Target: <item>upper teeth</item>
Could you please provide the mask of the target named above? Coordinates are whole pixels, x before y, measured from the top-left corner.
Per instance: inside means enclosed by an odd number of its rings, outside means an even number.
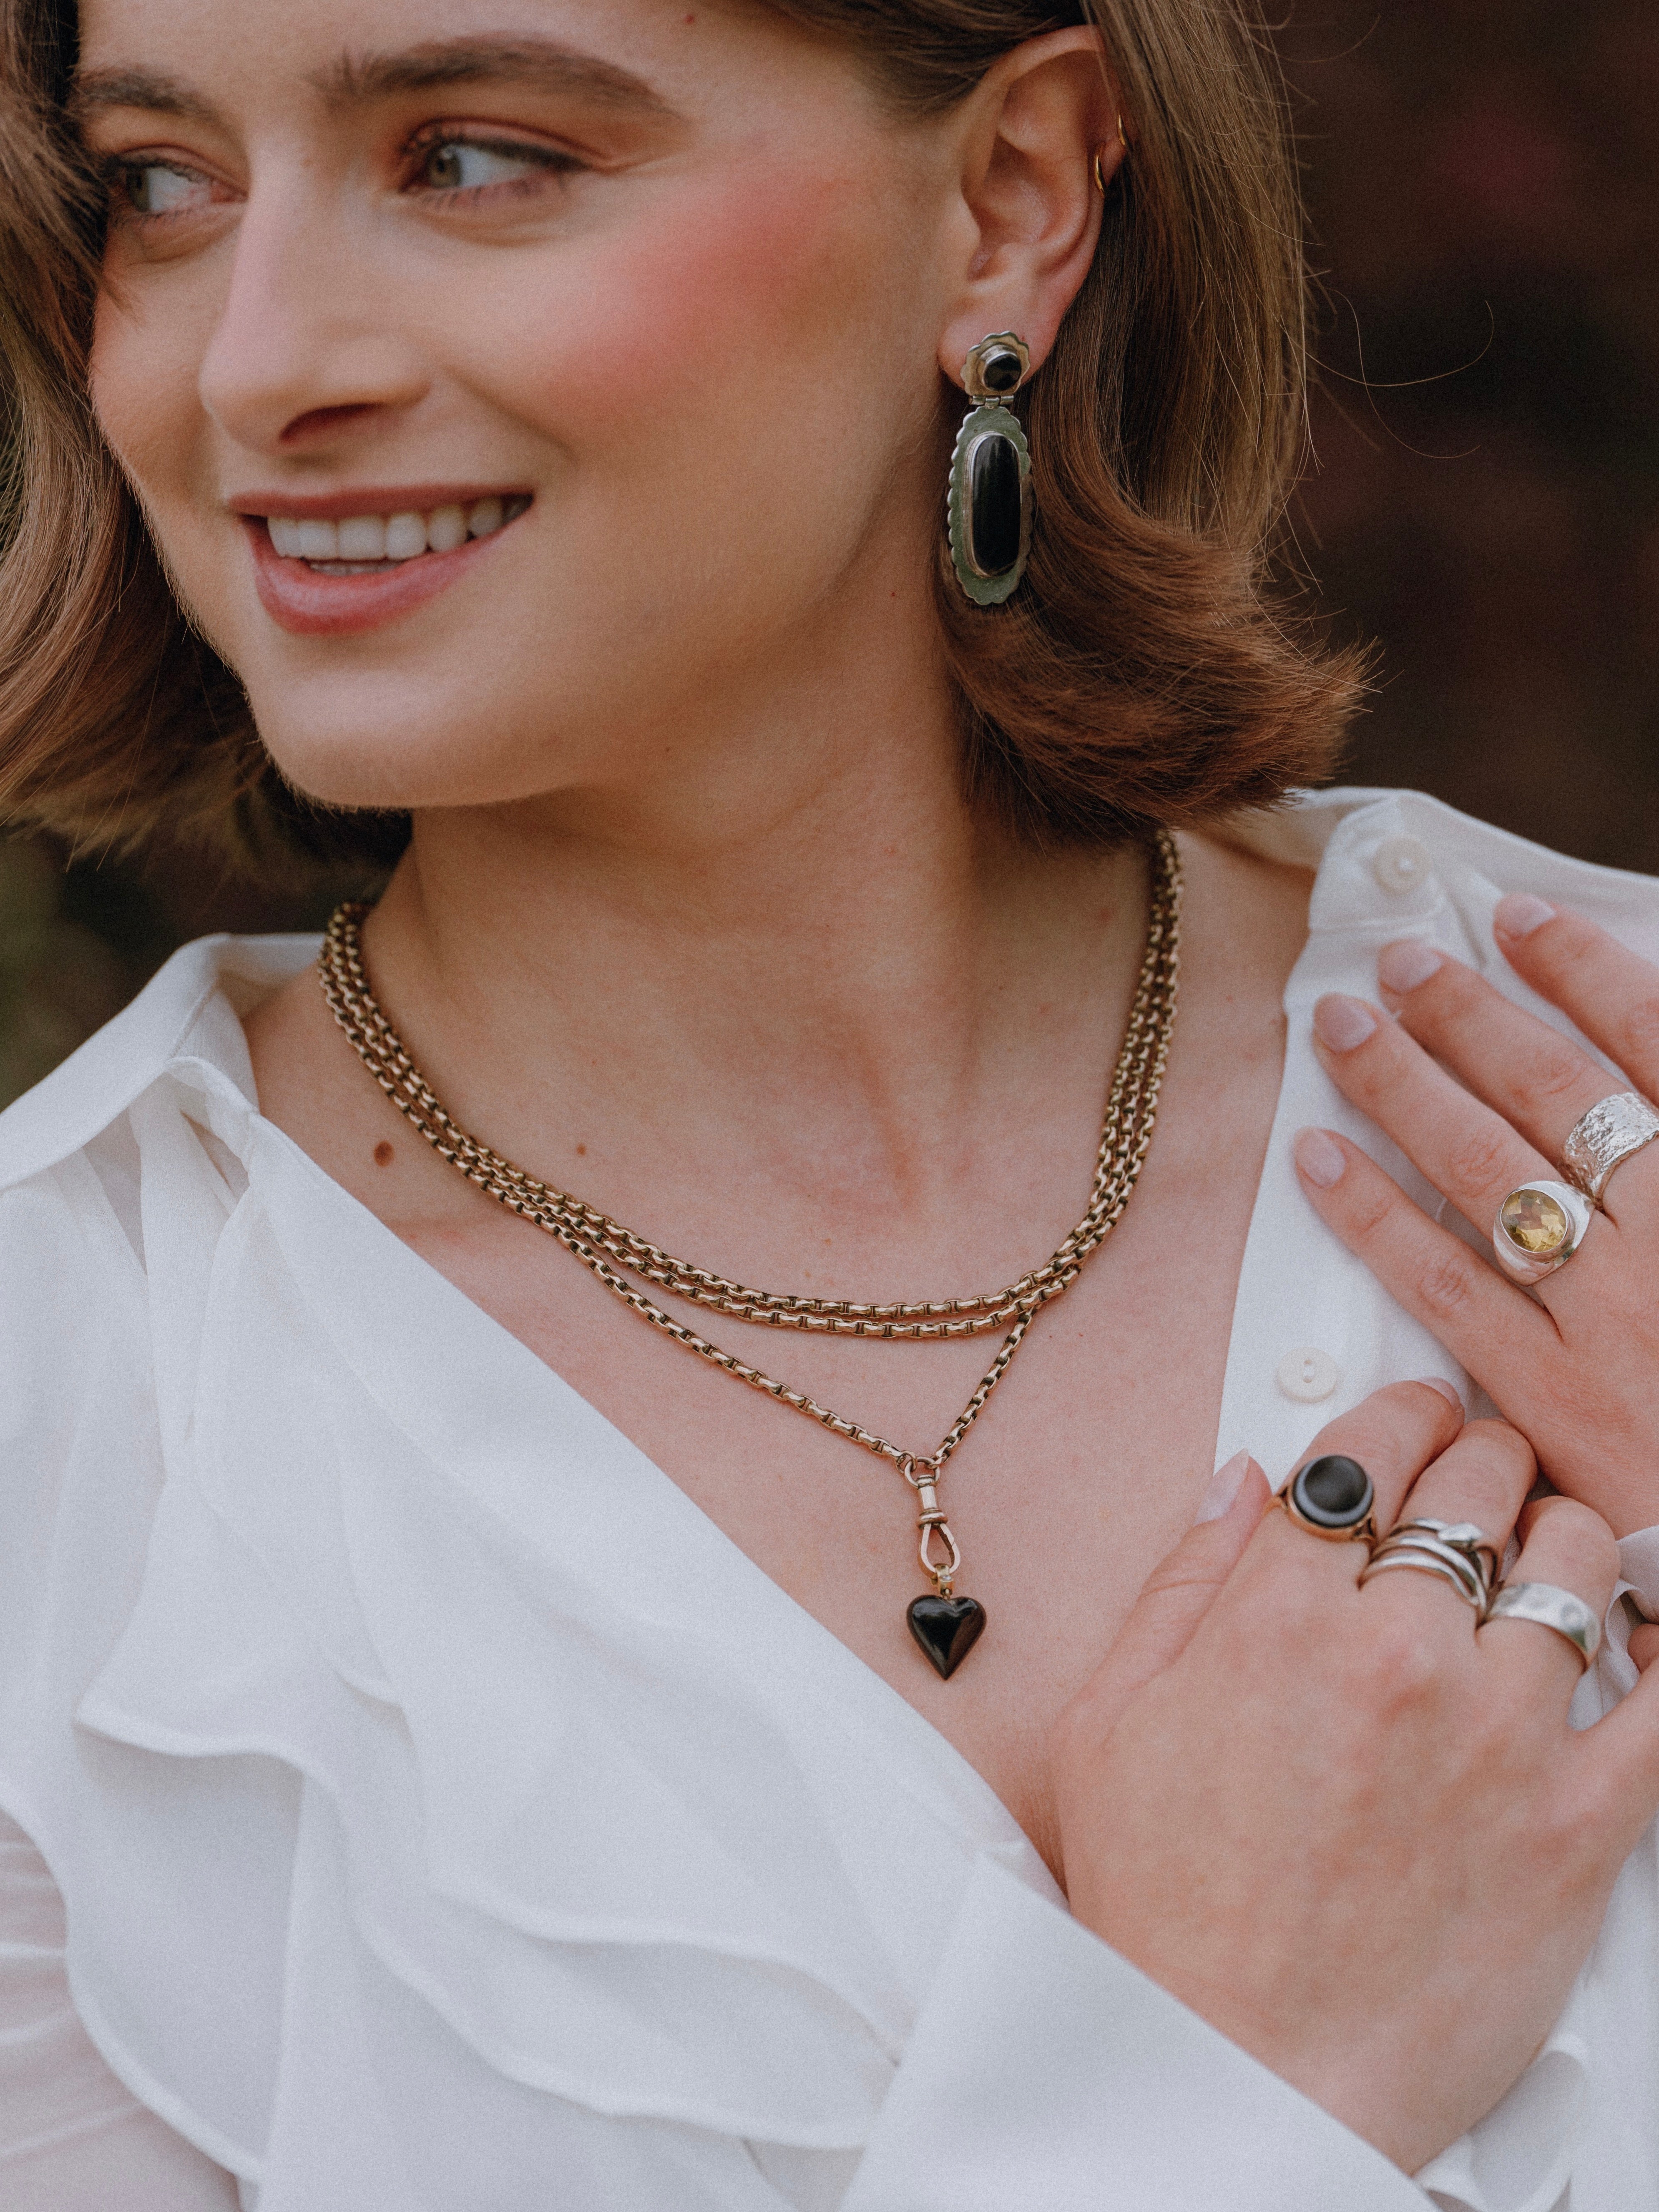
[[[335,520],[299,520],[273,514],[265,520],[272,544],[278,556],[315,561],[403,561],[427,552],[454,550],[470,537],[483,537],[501,527],[505,518],[503,499],[491,495],[468,506],[447,505],[423,514],[409,510],[387,515],[368,514]]]

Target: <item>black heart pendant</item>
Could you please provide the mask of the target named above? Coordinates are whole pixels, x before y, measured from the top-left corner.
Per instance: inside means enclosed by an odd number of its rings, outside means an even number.
[[[948,1679],[971,1650],[986,1627],[987,1615],[981,1603],[972,1598],[925,1595],[916,1598],[908,1608],[907,1620],[914,1639],[942,1678]]]

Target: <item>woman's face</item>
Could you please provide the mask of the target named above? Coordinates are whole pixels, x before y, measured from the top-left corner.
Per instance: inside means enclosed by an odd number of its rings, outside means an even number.
[[[206,0],[83,0],[81,66],[86,132],[116,180],[91,379],[97,416],[139,494],[182,600],[245,684],[271,752],[303,789],[338,804],[462,805],[642,780],[672,757],[690,769],[750,697],[810,681],[899,599],[926,621],[936,517],[937,349],[951,305],[939,275],[962,222],[948,125],[897,125],[844,55],[757,6],[662,0],[288,0],[278,9]]]

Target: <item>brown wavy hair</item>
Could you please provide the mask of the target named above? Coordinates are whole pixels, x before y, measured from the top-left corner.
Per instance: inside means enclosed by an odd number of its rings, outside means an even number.
[[[1274,579],[1284,507],[1305,450],[1306,286],[1284,89],[1252,0],[769,0],[780,14],[846,42],[893,106],[911,114],[948,109],[1009,49],[1034,34],[1086,21],[1097,25],[1120,88],[1130,151],[1108,197],[1097,255],[1049,358],[1020,399],[1032,447],[1036,515],[1027,579],[1002,609],[974,608],[956,586],[941,538],[937,604],[949,662],[961,698],[967,793],[1035,842],[1108,842],[1273,800],[1327,773],[1360,681],[1354,656],[1327,652]],[[101,245],[101,198],[65,104],[76,56],[74,0],[0,0],[0,399],[6,414],[0,526],[0,819],[55,830],[84,848],[132,845],[156,827],[229,846],[247,866],[268,869],[295,854],[386,862],[407,836],[404,817],[320,809],[289,787],[263,750],[236,678],[191,629],[89,407],[85,371]]]

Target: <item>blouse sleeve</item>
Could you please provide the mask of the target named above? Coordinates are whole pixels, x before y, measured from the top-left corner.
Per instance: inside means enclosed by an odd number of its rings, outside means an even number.
[[[0,1813],[0,2200],[9,2212],[234,2212],[239,2201],[234,2179],[134,2100],[109,2070],[88,2036],[72,2005],[66,1973],[64,1916],[61,1897],[42,1858],[22,1830]]]
[[[980,1863],[935,1983],[914,2029],[842,2212],[1006,2212],[1009,2204],[1133,2205],[1138,2212],[1426,2212],[1427,2198],[1392,2162],[1235,2045],[1054,1905],[988,1857]]]

